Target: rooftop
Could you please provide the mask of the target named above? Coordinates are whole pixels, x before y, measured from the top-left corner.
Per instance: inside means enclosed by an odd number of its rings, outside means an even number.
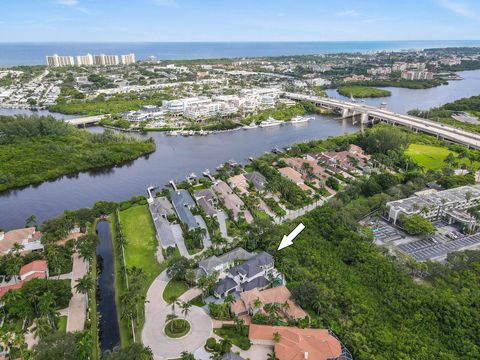
[[[187,190],[183,189],[180,189],[176,191],[171,191],[171,197],[173,205],[176,211],[178,216],[182,222],[186,224],[190,229],[195,229],[199,226],[195,218],[189,209],[195,206],[195,202],[194,201]]]

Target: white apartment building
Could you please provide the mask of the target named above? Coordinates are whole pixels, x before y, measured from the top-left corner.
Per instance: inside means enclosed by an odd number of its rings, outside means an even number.
[[[47,65],[51,67],[56,67],[73,66],[75,65],[73,56],[60,56],[57,54],[52,55],[54,56],[48,56],[46,57]]]
[[[120,63],[126,65],[132,64],[135,63],[136,59],[135,60],[135,55],[134,53],[130,53],[132,54],[120,55]]]
[[[93,66],[94,64],[94,58],[92,54],[85,54],[87,55],[83,55],[77,56],[77,65],[80,66]]]
[[[428,71],[418,70],[410,70],[406,71],[401,72],[401,78],[407,80],[429,80],[433,79],[433,73]]]
[[[119,56],[117,55],[109,55],[102,54],[98,55],[94,55],[95,65],[107,66],[118,65],[119,63]]]

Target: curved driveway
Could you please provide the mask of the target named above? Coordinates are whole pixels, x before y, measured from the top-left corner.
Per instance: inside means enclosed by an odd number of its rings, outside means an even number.
[[[157,277],[151,285],[147,293],[145,308],[145,324],[142,333],[142,341],[144,345],[150,347],[154,355],[155,360],[162,360],[179,358],[182,351],[194,352],[205,344],[208,337],[212,336],[212,321],[202,308],[191,306],[191,311],[187,319],[190,322],[191,328],[190,332],[184,337],[180,339],[172,339],[166,336],[163,331],[167,314],[171,313],[171,307],[163,299],[163,291],[169,280],[165,270]],[[177,314],[181,317],[179,309],[176,309]]]

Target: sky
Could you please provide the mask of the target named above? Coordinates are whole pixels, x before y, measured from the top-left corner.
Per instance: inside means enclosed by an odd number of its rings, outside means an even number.
[[[480,40],[480,0],[345,0],[339,1],[327,0],[0,0],[0,42],[105,42],[222,41],[355,41],[378,40]]]

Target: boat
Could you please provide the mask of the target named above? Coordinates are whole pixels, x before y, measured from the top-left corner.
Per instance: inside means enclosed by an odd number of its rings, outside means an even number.
[[[254,129],[258,127],[258,125],[254,122],[256,121],[253,121],[248,125],[243,126],[244,131],[245,130]]]
[[[179,134],[178,131],[174,130],[169,132],[168,131],[167,135],[172,136],[177,136]]]
[[[352,102],[356,102],[356,99],[352,96],[354,95],[350,94],[350,99]]]
[[[308,122],[311,118],[303,116],[296,116],[290,120],[290,123],[295,124],[299,123],[303,123]]]
[[[268,127],[277,126],[283,124],[283,121],[280,121],[275,119],[271,117],[270,117],[266,120],[261,122],[259,126],[263,128],[264,127]]]

